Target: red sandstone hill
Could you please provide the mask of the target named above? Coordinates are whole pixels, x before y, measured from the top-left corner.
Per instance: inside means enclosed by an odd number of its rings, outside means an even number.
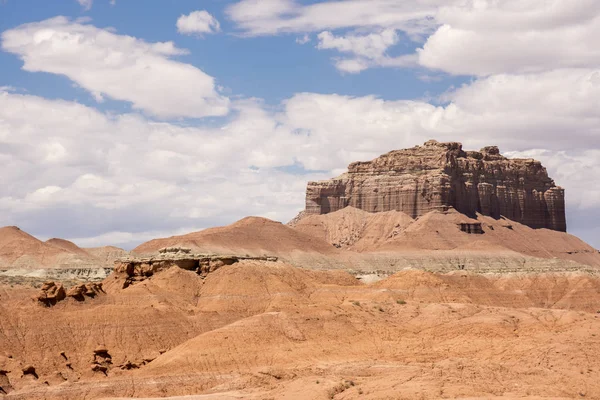
[[[304,233],[278,222],[258,217],[247,217],[228,226],[212,228],[184,235],[152,240],[141,245],[132,250],[132,253],[143,254],[155,253],[160,249],[166,247],[179,246],[191,248],[194,252],[259,256],[268,255],[281,257],[296,264],[304,264],[308,266],[326,266],[335,264],[335,258],[339,251],[321,238]]]
[[[88,251],[65,239],[54,238],[44,242],[14,226],[0,228],[0,268],[11,269],[69,268],[74,267],[88,267],[92,266],[103,267],[107,265],[112,266],[114,258],[105,256],[112,253],[122,256],[127,253],[123,250],[115,248],[111,249],[100,248]]]
[[[0,228],[0,265],[8,266],[13,264],[22,265],[29,265],[34,264],[45,265],[52,262],[58,257],[66,253],[70,253],[70,251],[61,248],[48,243],[43,242],[14,226]]]

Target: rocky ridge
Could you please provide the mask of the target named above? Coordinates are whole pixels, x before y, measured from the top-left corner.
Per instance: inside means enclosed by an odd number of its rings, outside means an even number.
[[[190,248],[180,247],[167,247],[159,250],[158,254],[145,257],[127,257],[115,260],[114,278],[123,280],[123,289],[135,283],[143,281],[160,271],[168,269],[172,267],[177,267],[185,270],[197,272],[201,277],[205,277],[208,273],[216,271],[219,268],[226,265],[232,265],[242,260],[250,260],[268,262],[276,262],[279,258],[272,256],[265,256],[259,257],[232,255],[202,254],[194,253]]]
[[[473,217],[478,213],[495,218],[505,217],[533,228],[544,228],[566,232],[564,189],[556,185],[540,162],[532,159],[509,159],[501,155],[496,146],[485,147],[479,151],[464,151],[460,142],[442,143],[431,140],[422,145],[408,149],[392,151],[368,162],[355,162],[349,165],[348,172],[334,179],[307,183],[305,215],[327,214],[349,206],[370,212],[401,211],[414,218],[435,210],[444,211],[451,207],[464,214]]]

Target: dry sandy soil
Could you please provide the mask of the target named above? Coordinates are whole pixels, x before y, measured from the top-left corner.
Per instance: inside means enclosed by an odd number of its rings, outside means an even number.
[[[184,399],[311,399],[564,398],[600,398],[600,279],[584,273],[489,275],[484,276],[463,272],[440,274],[408,270],[371,285],[362,284],[346,272],[305,270],[279,262],[245,261],[213,271],[204,280],[192,272],[173,267],[123,290],[116,277],[109,277],[104,284],[107,293],[81,302],[69,298],[48,309],[31,300],[33,289],[0,290],[0,383],[8,399],[55,399],[144,398],[195,395]],[[94,365],[105,366],[107,372],[91,370]]]

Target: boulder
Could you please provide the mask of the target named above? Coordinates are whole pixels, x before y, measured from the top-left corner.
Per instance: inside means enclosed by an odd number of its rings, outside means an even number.
[[[81,284],[74,286],[67,291],[66,296],[73,298],[79,301],[84,301],[86,297],[92,298],[96,296],[101,293],[105,293],[102,287],[102,283],[87,283],[85,284]]]
[[[61,283],[54,282],[52,281],[48,281],[43,284],[38,295],[36,296],[36,300],[48,307],[54,305],[58,302],[65,299],[66,295],[65,289]]]

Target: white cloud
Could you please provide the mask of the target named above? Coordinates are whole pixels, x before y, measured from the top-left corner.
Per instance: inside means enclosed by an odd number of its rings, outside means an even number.
[[[416,65],[416,55],[405,55],[397,57],[389,57],[386,53],[389,48],[397,44],[399,40],[399,36],[394,29],[387,29],[380,31],[367,34],[351,34],[344,36],[336,36],[327,30],[317,35],[319,42],[316,48],[321,49],[335,49],[342,53],[350,53],[354,58],[337,59],[335,66],[341,71],[351,73],[357,73],[370,67],[383,66],[391,66],[404,67]]]
[[[293,0],[243,0],[233,5],[228,7],[226,11],[229,17],[248,35],[269,35],[288,32],[315,32],[334,29],[360,27],[385,28],[393,28],[401,30],[413,35],[421,35],[434,29],[436,25],[429,19],[436,13],[438,6],[447,4],[449,0],[415,0],[410,2],[389,0],[343,0],[303,5]]]
[[[321,32],[318,36],[319,42],[316,48],[323,49],[336,49],[341,52],[363,57],[370,59],[376,59],[384,56],[388,48],[398,43],[399,38],[395,30],[391,29],[387,29],[377,33],[371,33],[364,35],[353,34],[345,36],[334,36],[331,32],[327,31]]]
[[[293,154],[282,150],[299,146],[304,139],[278,128],[276,119],[256,102],[245,100],[234,103],[236,118],[218,127],[183,127],[168,123],[156,123],[134,114],[111,116],[77,103],[45,99],[35,96],[0,92],[0,160],[3,166],[3,184],[0,188],[0,225],[18,224],[38,235],[92,238],[107,232],[168,231],[183,226],[210,226],[240,218],[247,214],[258,215],[269,213],[272,218],[286,219],[300,208],[306,177],[278,171],[277,166],[294,164]],[[312,174],[323,179],[324,175]]]
[[[179,33],[188,35],[199,34],[212,34],[220,31],[220,25],[216,18],[206,11],[202,10],[200,11],[194,11],[187,15],[181,15],[176,24]]]
[[[337,67],[346,72],[358,72],[374,66],[414,66],[414,60],[409,57],[375,63],[373,54],[378,52],[386,42],[381,32],[398,31],[415,41],[427,40],[417,54],[420,66],[453,74],[485,76],[504,73],[533,73],[565,68],[594,68],[600,64],[600,2],[593,0],[570,1],[566,0],[419,0],[410,2],[386,0],[337,0],[304,5],[297,1],[289,0],[263,1],[243,0],[227,8],[228,15],[246,35],[272,35],[291,32],[296,33],[322,32],[321,48],[333,48],[346,53],[351,49],[359,49],[374,38],[380,42],[371,44],[369,57],[338,58]],[[361,30],[361,35],[352,34],[344,37],[335,31],[353,29]]]
[[[296,43],[300,44],[302,45],[310,42],[311,40],[310,35],[306,34],[304,36],[296,38]]]
[[[415,41],[421,41],[439,25],[434,18],[440,6],[457,0],[418,0],[407,2],[384,0],[346,0],[323,2],[305,5],[293,0],[275,0],[269,1],[243,0],[227,8],[227,14],[245,34],[250,36],[271,35],[290,32],[305,33],[304,40],[308,38],[307,34],[311,32],[319,32],[317,49],[333,49],[345,55],[341,57],[334,57],[334,64],[339,71],[349,73],[358,73],[368,68],[381,67],[413,67],[417,65],[417,55],[413,54],[391,57],[386,54],[387,50],[398,43],[399,39],[398,31],[402,31],[405,36]],[[357,32],[341,35],[336,34],[335,30],[354,28]]]
[[[476,75],[488,75],[502,73],[527,73],[548,71],[554,69],[580,67],[597,67],[600,63],[600,49],[597,44],[600,40],[600,2],[593,0],[582,0],[574,2],[565,0],[550,1],[544,0],[516,0],[490,1],[470,0],[459,5],[442,7],[436,15],[436,19],[442,25],[427,41],[419,54],[419,63],[428,68],[442,70],[453,74]]]
[[[148,43],[130,36],[118,35],[109,30],[69,21],[66,17],[57,17],[45,21],[21,25],[2,34],[2,49],[20,56],[24,63],[23,69],[32,72],[47,72],[66,76],[91,93],[99,101],[104,95],[119,100],[131,102],[134,108],[162,118],[218,116],[228,114],[229,100],[219,95],[215,89],[215,83],[213,78],[194,66],[172,60],[171,57],[187,53],[170,42]]]
[[[86,11],[91,9],[91,8],[93,4],[93,0],[77,0],[77,1]]]

